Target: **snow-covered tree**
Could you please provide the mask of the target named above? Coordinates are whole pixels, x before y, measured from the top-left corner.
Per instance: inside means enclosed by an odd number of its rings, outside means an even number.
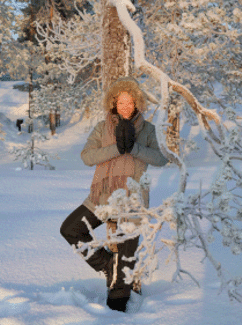
[[[101,38],[99,38],[96,43],[95,38],[96,38],[95,34],[100,33],[100,29],[97,31],[94,30],[97,25],[95,19],[93,19],[93,23],[87,22],[85,16],[93,17],[89,13],[85,15],[75,15],[67,21],[62,19],[56,11],[50,24],[43,19],[37,19],[37,33],[36,38],[38,39],[40,46],[45,47],[49,58],[51,62],[57,61],[59,65],[57,73],[65,75],[69,75],[67,80],[69,83],[69,87],[67,86],[63,89],[65,100],[61,103],[72,102],[73,104],[73,91],[75,88],[75,97],[79,96],[81,103],[77,101],[75,106],[78,110],[80,116],[85,116],[84,112],[96,115],[96,112],[100,106],[100,103],[93,111],[93,102],[96,102],[101,96],[101,79],[100,72],[96,72],[100,64],[97,59],[96,50],[100,45]],[[83,56],[80,47],[84,49],[89,46],[85,40],[86,37],[91,37],[96,44],[91,52],[87,53]],[[70,70],[74,72],[70,76],[69,74],[69,70],[65,67],[70,67]],[[79,84],[74,84],[76,76],[79,80]],[[83,64],[81,69],[77,69],[83,59]],[[75,3],[77,9],[81,14],[81,11]],[[69,105],[65,105],[68,109]],[[99,116],[101,115],[99,109]]]
[[[14,8],[12,5],[12,1],[2,0],[1,0],[0,11],[0,76],[9,72],[8,69],[8,64],[10,59],[9,56],[9,52],[13,46],[13,44],[16,44],[15,40],[13,36],[14,33],[16,29],[16,26],[14,25],[15,17],[14,12]]]
[[[95,212],[102,220],[115,216],[119,219],[125,215],[131,221],[134,216],[142,219],[141,226],[135,229],[132,223],[127,224],[119,222],[117,234],[110,234],[111,239],[99,240],[92,231],[93,241],[80,246],[80,250],[89,248],[88,259],[94,248],[136,236],[140,234],[143,238],[141,245],[137,250],[138,262],[133,272],[126,268],[126,280],[131,282],[132,278],[139,277],[145,278],[147,274],[151,275],[156,267],[156,257],[155,240],[159,230],[164,222],[168,222],[177,233],[173,239],[163,239],[163,243],[175,254],[177,266],[173,279],[175,280],[185,273],[189,275],[196,281],[190,272],[182,268],[180,260],[179,249],[191,246],[201,249],[215,268],[221,281],[221,289],[226,288],[231,299],[242,301],[239,289],[242,283],[242,277],[228,277],[222,266],[211,253],[209,244],[213,239],[213,232],[217,231],[222,237],[223,245],[230,246],[232,254],[240,254],[242,250],[241,235],[241,198],[240,192],[242,178],[240,162],[242,158],[241,125],[237,118],[235,110],[241,102],[241,3],[237,1],[216,1],[212,3],[206,0],[178,1],[155,1],[151,4],[146,1],[141,1],[147,29],[143,32],[128,13],[135,13],[136,8],[130,0],[109,0],[110,5],[116,8],[120,21],[132,37],[135,73],[145,74],[149,77],[142,87],[154,90],[150,97],[160,103],[156,128],[156,133],[161,152],[180,169],[180,180],[176,193],[156,208],[145,209],[139,195],[140,187],[149,185],[146,174],[139,184],[129,183],[134,193],[128,199],[122,190],[115,191],[110,198],[108,206],[98,207]],[[187,172],[184,160],[168,148],[163,130],[167,127],[168,113],[176,115],[184,113],[188,119],[200,125],[205,140],[209,142],[214,152],[221,160],[221,168],[218,175],[210,190],[204,193],[201,187],[196,195],[190,196],[186,195]],[[83,18],[82,23],[77,17],[66,24],[58,20],[52,22],[51,33],[55,36],[49,37],[37,22],[37,30],[49,45],[53,54],[55,49],[64,61],[59,67],[69,73],[69,84],[73,83],[79,71],[98,56],[102,59],[100,48],[101,13],[99,1],[92,2],[96,15],[79,13]],[[225,118],[232,119],[235,126],[232,130],[226,130],[222,122]],[[207,235],[200,229],[203,221],[209,222],[211,226]],[[213,104],[218,104],[222,111],[222,117],[213,109],[207,109]],[[217,94],[214,88],[217,82],[221,87],[221,93]],[[58,49],[53,43],[54,39],[59,41]],[[97,77],[93,80],[99,85],[101,79]],[[126,234],[121,238],[116,235],[121,232]],[[146,54],[145,44],[148,50]]]
[[[150,2],[140,0],[135,2],[136,11],[131,13],[143,33],[146,50],[145,54],[149,62],[159,67],[173,79],[187,86],[201,103],[208,107],[215,104],[219,105],[222,115],[227,104],[236,108],[241,101],[240,86],[241,79],[240,75],[241,69],[240,63],[241,59],[241,22],[239,14],[241,7],[240,2],[220,1],[211,3],[207,1],[200,2],[196,1],[154,1]],[[48,30],[54,35],[49,38],[47,31],[43,31],[37,24],[38,35],[42,36],[49,45],[50,55],[62,57],[64,61],[59,67],[69,73],[69,82],[73,83],[77,75],[81,71],[97,57],[101,62],[101,34],[102,28],[101,1],[90,1],[93,7],[94,14],[80,12],[81,20],[77,17],[66,23],[57,19]],[[188,117],[192,115],[190,107],[182,97],[174,94],[170,96],[171,102],[175,101],[170,115],[177,125],[180,109],[186,109]],[[142,77],[142,85],[148,94],[151,89],[155,100],[151,103],[156,103],[160,96],[159,85],[156,80],[149,78],[144,82]],[[96,90],[101,82],[101,70],[94,77],[89,79],[85,88],[94,86]],[[150,75],[146,71],[141,72],[135,65],[133,74],[138,80],[141,76]],[[222,90],[220,94],[215,92],[215,83],[220,83]],[[185,139],[178,139],[175,134],[174,141],[180,144]],[[168,133],[173,133],[175,126],[168,128]],[[54,45],[54,40],[59,42],[59,46]],[[132,56],[134,56],[134,48],[132,48]]]
[[[33,82],[39,83],[39,87],[44,85],[54,76],[62,75],[59,69],[55,69],[57,64],[49,64],[47,72],[46,65],[45,48],[39,44],[34,37],[35,31],[33,24],[34,18],[40,11],[41,5],[42,7],[45,1],[37,2],[33,0],[30,3],[26,1],[20,1],[29,5],[23,9],[24,15],[16,16],[15,23],[17,33],[19,37],[15,43],[8,49],[9,62],[7,69],[11,76],[23,78],[28,83],[29,91],[29,103],[28,118],[24,123],[28,125],[29,133],[33,132],[30,136],[30,138],[26,145],[11,150],[11,153],[15,155],[15,160],[21,159],[23,166],[32,170],[35,164],[43,165],[45,168],[54,169],[54,168],[49,162],[50,157],[56,158],[56,155],[52,156],[37,147],[37,143],[49,139],[46,135],[42,134],[44,125],[43,124],[41,118],[45,112],[42,108],[43,108],[33,96],[37,97],[38,90],[33,91]],[[47,105],[49,100],[47,97],[43,102]],[[33,75],[38,75],[39,77],[33,80]],[[48,114],[50,113],[50,108]]]
[[[161,1],[160,7],[154,6],[146,7],[145,22],[150,26],[143,32],[148,34],[146,45],[147,47],[148,61],[158,66],[170,76],[174,80],[187,85],[197,99],[207,107],[214,104],[221,108],[221,113],[224,113],[225,106],[231,106],[236,109],[241,102],[241,35],[241,2],[237,1],[196,1]],[[215,90],[219,82],[221,89],[220,95]],[[160,48],[160,51],[156,51],[157,44]],[[174,115],[177,113],[172,109]],[[158,4],[158,0],[154,3]]]
[[[22,166],[27,169],[33,170],[35,165],[40,165],[45,167],[45,169],[50,169],[52,170],[56,168],[49,163],[50,159],[60,159],[57,154],[53,155],[49,154],[37,146],[39,143],[50,139],[43,131],[45,127],[45,121],[43,118],[45,112],[44,111],[40,103],[40,97],[36,98],[35,93],[39,94],[39,90],[33,90],[33,102],[31,106],[30,114],[31,118],[25,118],[25,125],[30,126],[32,130],[30,135],[30,139],[27,141],[26,145],[22,145],[17,147],[13,147],[9,152],[15,156],[14,160],[21,160]],[[18,132],[20,136],[24,132]],[[46,88],[51,88],[50,86]],[[45,99],[43,97],[43,102]]]
[[[42,30],[47,32],[48,36],[54,35],[51,31],[46,29],[46,23],[51,25],[58,15],[60,22],[67,23],[69,18],[77,13],[72,1],[42,1],[42,4],[32,1],[30,4],[35,6],[31,12],[31,6],[27,7],[24,11],[24,18],[22,19],[21,28],[24,32],[24,34],[20,40],[25,43],[31,38],[33,44],[37,46],[34,48],[40,56],[38,64],[36,61],[30,67],[32,75],[35,73],[35,82],[39,86],[33,94],[35,98],[41,106],[44,115],[52,120],[51,117],[57,110],[63,117],[70,117],[77,109],[80,116],[81,116],[89,110],[87,97],[90,92],[91,91],[87,89],[86,95],[78,90],[84,89],[82,81],[86,79],[89,74],[88,66],[83,75],[79,75],[79,82],[74,85],[67,84],[67,74],[65,70],[60,70],[57,64],[63,62],[63,58],[57,53],[49,51],[49,43],[45,42],[40,34],[38,43],[35,35],[36,29],[33,23],[33,20],[37,20],[41,26]],[[59,92],[59,103],[56,103],[56,99],[50,91],[46,91],[51,84],[53,89],[56,89],[55,93]],[[29,50],[32,54],[31,58],[36,57],[36,53],[33,48]],[[54,46],[58,47],[58,40],[53,41]],[[82,107],[80,104],[81,99],[83,99]],[[31,15],[35,17],[30,21]],[[89,7],[84,4],[83,7]],[[30,98],[32,99],[32,91]],[[81,11],[82,6],[80,6]]]
[[[49,169],[51,170],[55,169],[55,167],[49,163],[50,158],[54,159],[58,159],[60,158],[56,155],[50,155],[48,154],[38,147],[37,148],[37,143],[41,141],[42,142],[48,140],[48,138],[39,132],[35,131],[31,133],[31,138],[27,141],[27,145],[25,146],[14,147],[10,151],[11,154],[15,155],[15,159],[13,160],[21,160],[22,166],[26,169],[28,169],[33,170],[35,165],[40,165],[45,167],[45,169]]]

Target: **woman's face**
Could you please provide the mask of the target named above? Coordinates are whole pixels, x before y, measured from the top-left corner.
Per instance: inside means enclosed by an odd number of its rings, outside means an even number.
[[[117,110],[118,114],[122,115],[124,119],[129,119],[129,118],[132,114],[135,108],[134,106],[134,102],[132,96],[128,94],[130,93],[124,92],[122,92],[119,96],[117,102]]]

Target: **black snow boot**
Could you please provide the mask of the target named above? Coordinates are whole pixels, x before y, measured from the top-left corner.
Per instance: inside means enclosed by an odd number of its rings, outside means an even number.
[[[138,244],[139,237],[129,240],[127,240],[123,243],[117,244],[118,252],[113,254],[113,270],[109,272],[112,276],[112,280],[110,285],[109,285],[107,301],[107,305],[112,309],[125,312],[128,301],[129,300],[134,283],[129,284],[125,283],[125,273],[122,271],[125,266],[133,270],[136,261],[134,260],[131,261],[123,260],[123,255],[127,258],[133,257]]]
[[[112,293],[112,289],[110,292],[109,290],[107,301],[107,305],[110,309],[119,311],[124,312],[126,312],[127,308],[127,303],[130,297],[114,298],[111,297]]]
[[[111,288],[108,289],[107,306],[111,309],[119,311],[126,312],[127,307],[127,303],[130,297],[131,287],[131,285],[124,284],[119,278],[117,282],[113,283]]]
[[[111,309],[120,311],[125,312],[127,303],[130,297],[131,290],[132,284],[126,284],[124,280],[125,275],[122,271],[123,264],[121,259],[123,255],[119,253],[114,253],[112,261],[113,267],[112,273],[111,271],[110,272],[110,278],[108,290],[107,305]]]

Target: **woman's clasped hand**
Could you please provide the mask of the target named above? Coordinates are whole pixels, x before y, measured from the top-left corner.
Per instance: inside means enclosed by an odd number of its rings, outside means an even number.
[[[126,119],[120,119],[118,125],[116,126],[115,133],[116,138],[117,142],[117,147],[120,154],[130,153],[132,151],[134,144],[135,140],[135,129],[134,125],[130,120]]]

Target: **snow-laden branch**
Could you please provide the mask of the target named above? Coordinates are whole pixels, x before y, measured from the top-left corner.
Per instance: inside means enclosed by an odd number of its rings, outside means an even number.
[[[194,238],[201,243],[195,246],[203,249],[205,255],[210,261],[215,268],[221,280],[221,287],[227,287],[231,281],[225,281],[224,273],[222,272],[220,263],[214,258],[209,250],[207,242],[202,233],[199,221],[204,215],[204,205],[201,200],[201,189],[198,196],[199,200],[191,204],[195,205],[190,207],[182,194],[185,192],[187,172],[184,162],[174,153],[167,148],[164,134],[162,128],[166,122],[166,116],[169,106],[169,92],[174,91],[181,94],[196,114],[205,139],[210,143],[216,155],[222,158],[227,157],[224,161],[230,171],[232,171],[240,178],[241,174],[239,174],[237,169],[232,165],[231,161],[235,156],[235,143],[238,138],[238,130],[230,133],[230,137],[226,138],[225,133],[225,129],[221,123],[221,119],[215,111],[204,108],[187,88],[181,84],[173,81],[162,71],[145,60],[145,53],[143,37],[140,29],[130,17],[127,9],[134,12],[135,8],[129,0],[109,0],[110,4],[116,7],[120,21],[128,31],[133,38],[134,44],[134,57],[136,67],[142,71],[148,74],[161,83],[161,97],[162,99],[156,129],[157,139],[161,150],[169,160],[176,163],[180,169],[180,180],[178,190],[174,200],[175,213],[177,226],[177,236],[176,254],[178,254],[178,249],[180,245],[186,245],[187,241],[192,243]],[[221,198],[219,202],[219,209],[226,209],[231,197],[220,191]],[[242,251],[242,244],[240,238],[238,243],[235,238],[235,248],[232,248],[232,252],[236,254]],[[177,260],[177,276],[181,273],[185,273],[191,276],[188,272],[180,268],[178,255]],[[209,124],[209,121],[214,121],[218,132],[218,137],[214,132]],[[211,194],[216,193],[217,189],[216,184],[211,189]],[[192,238],[185,235],[189,229],[193,233]],[[239,301],[239,294],[233,296]],[[218,212],[218,213],[223,221],[222,214]],[[207,219],[211,222],[211,217]],[[217,229],[214,225],[212,229]],[[194,209],[197,204],[197,210]]]
[[[73,84],[79,72],[83,70],[87,66],[97,58],[100,57],[101,47],[100,48],[101,41],[100,28],[97,27],[96,17],[86,13],[82,13],[76,8],[82,19],[76,17],[72,18],[66,22],[56,13],[51,21],[46,17],[34,22],[38,33],[35,36],[39,44],[45,44],[47,53],[52,59],[61,58],[59,65],[59,68],[63,71],[65,71],[69,74],[68,83]]]
[[[128,10],[134,13],[136,9],[130,0],[109,0],[110,5],[115,6],[120,20],[133,38],[134,44],[134,52],[135,66],[142,71],[148,74],[161,83],[161,96],[162,100],[160,108],[156,131],[159,146],[161,150],[168,159],[178,165],[180,169],[180,175],[179,192],[185,192],[187,172],[184,162],[175,153],[168,149],[162,129],[165,123],[164,112],[160,112],[163,110],[168,110],[169,104],[169,91],[173,90],[183,96],[184,98],[195,112],[204,133],[204,137],[206,138],[205,131],[206,129],[210,136],[215,142],[220,143],[225,138],[223,129],[219,115],[215,111],[204,108],[187,88],[179,83],[173,81],[160,69],[154,66],[145,60],[145,49],[144,42],[141,30],[129,15]],[[216,136],[209,125],[208,120],[211,120],[215,121],[218,131],[220,139]]]
[[[122,259],[126,261],[137,260],[133,271],[126,266],[123,270],[126,283],[141,280],[147,284],[151,281],[153,273],[158,268],[157,259],[157,254],[163,248],[157,248],[158,243],[157,238],[164,223],[169,223],[171,230],[176,230],[176,225],[179,224],[177,237],[172,240],[161,238],[161,242],[170,249],[171,253],[167,260],[168,263],[172,255],[175,255],[177,267],[172,279],[175,282],[178,278],[182,279],[182,274],[186,274],[199,286],[198,282],[192,274],[181,266],[179,251],[179,247],[200,249],[213,265],[221,282],[221,291],[226,288],[230,298],[241,302],[239,289],[242,283],[242,277],[228,278],[227,272],[210,252],[209,245],[214,239],[212,232],[217,230],[223,238],[223,244],[231,247],[233,254],[241,254],[242,250],[242,230],[233,225],[233,218],[231,217],[229,222],[228,216],[221,211],[226,211],[228,205],[233,196],[227,192],[227,195],[222,189],[223,185],[216,182],[211,187],[210,191],[203,194],[201,185],[198,194],[186,198],[183,193],[176,193],[171,197],[167,199],[158,207],[147,209],[144,207],[141,198],[141,189],[144,184],[143,180],[149,178],[147,173],[144,173],[139,183],[135,182],[132,178],[128,178],[127,185],[132,194],[128,198],[124,189],[119,189],[113,192],[108,201],[109,205],[97,206],[94,214],[105,223],[110,219],[117,221],[117,230],[114,232],[110,231],[108,238],[102,239],[96,237],[87,220],[84,220],[93,238],[92,242],[86,243],[79,242],[77,249],[73,247],[75,252],[81,252],[88,250],[88,252],[83,259],[88,259],[97,248],[117,244],[140,236],[140,243],[135,253],[134,258],[128,258],[124,256]],[[205,202],[204,200],[210,192],[214,197],[219,191],[223,194],[217,206],[215,196],[212,203],[208,202],[208,197]],[[211,225],[207,232],[202,229],[200,223],[202,217],[207,220]],[[234,202],[239,206],[237,212],[237,219],[242,221],[242,205],[240,201]],[[227,177],[222,167],[221,172],[218,176],[218,180],[223,180]],[[242,180],[238,182],[238,186],[242,186]],[[219,229],[218,222],[223,226]],[[237,189],[236,185],[233,189]]]
[[[144,173],[139,184],[131,178],[128,178],[127,186],[132,192],[130,197],[126,197],[126,190],[120,189],[114,191],[108,200],[110,205],[98,206],[95,211],[95,215],[104,222],[106,222],[110,219],[117,221],[117,230],[113,233],[111,230],[107,239],[97,239],[90,225],[86,219],[84,220],[93,238],[92,242],[86,243],[78,242],[78,248],[73,247],[75,252],[81,252],[88,251],[84,259],[88,259],[97,247],[109,246],[111,244],[116,244],[141,236],[142,238],[141,242],[137,249],[133,258],[128,258],[124,255],[122,259],[126,261],[137,260],[135,267],[132,271],[128,267],[124,267],[125,279],[126,283],[130,283],[134,280],[142,280],[148,283],[151,280],[153,273],[157,268],[157,252],[155,248],[158,234],[165,220],[165,215],[160,214],[163,210],[159,207],[155,209],[146,209],[143,205],[141,191],[141,189],[151,185],[146,182],[151,177],[146,173]],[[139,225],[132,223],[132,216],[136,221],[139,220]],[[128,222],[124,221],[128,217]],[[157,223],[153,223],[155,219]]]
[[[178,188],[179,193],[180,192],[184,192],[186,187],[186,183],[187,175],[186,167],[184,162],[177,154],[173,152],[167,147],[166,140],[166,135],[164,134],[163,127],[167,120],[167,110],[161,109],[160,109],[158,113],[158,116],[156,128],[157,139],[159,139],[159,145],[161,150],[169,160],[174,162],[179,166],[180,172],[180,180]]]
[[[165,84],[165,81],[168,82],[169,87],[183,96],[195,112],[200,114],[204,116],[210,120],[214,120],[218,126],[220,123],[220,118],[217,113],[207,109],[202,106],[188,89],[188,88],[181,84],[177,82],[172,81],[162,70],[154,66],[145,60],[145,47],[142,32],[135,22],[132,19],[129,14],[127,8],[132,12],[136,10],[134,5],[132,4],[130,0],[109,0],[110,4],[116,7],[119,18],[123,25],[128,31],[133,38],[134,44],[134,54],[135,66],[142,71],[150,75],[155,78],[159,83],[161,79]],[[163,108],[166,109],[168,104],[167,97],[165,97],[165,103],[163,97]],[[163,85],[161,86],[164,87],[164,83]]]

